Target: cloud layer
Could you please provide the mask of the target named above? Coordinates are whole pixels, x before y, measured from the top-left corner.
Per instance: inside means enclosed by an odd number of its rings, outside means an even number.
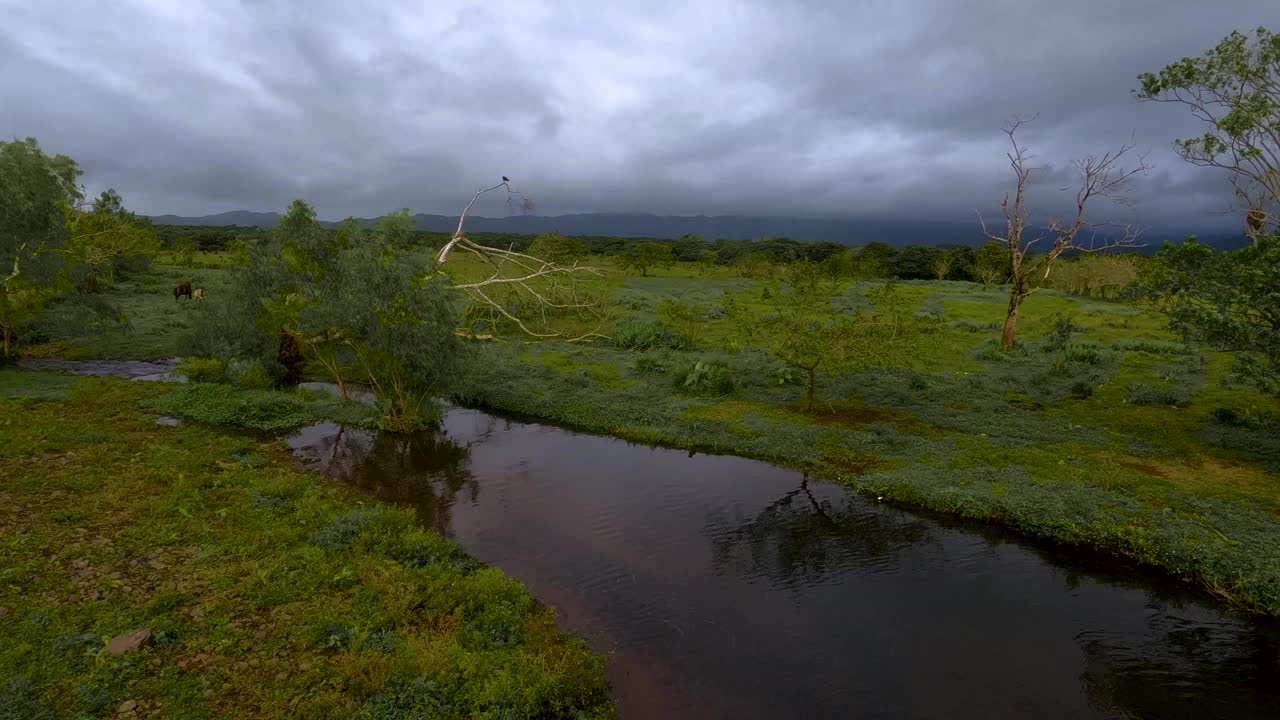
[[[1197,133],[1196,121],[1183,108],[1134,101],[1135,75],[1208,50],[1235,28],[1244,31],[1277,18],[1273,0],[1238,0],[1221,7],[1195,0],[1101,0],[962,3],[949,0],[622,2],[464,2],[204,1],[136,0],[108,3],[0,0],[0,132],[10,137],[36,136],[47,151],[69,153],[82,164],[90,190],[113,185],[141,213],[203,214],[236,209],[281,210],[296,196],[312,201],[323,217],[372,216],[405,206],[417,212],[455,213],[473,189],[506,173],[538,201],[540,214],[641,210],[666,214],[784,214],[961,219],[995,205],[1010,180],[1001,125],[1014,114],[1040,115],[1021,136],[1045,170],[1036,201],[1055,210],[1073,158],[1133,139],[1155,167],[1137,186],[1131,217],[1152,225],[1236,223],[1225,176],[1184,164],[1170,152],[1171,139]],[[501,214],[497,200],[481,214]]]

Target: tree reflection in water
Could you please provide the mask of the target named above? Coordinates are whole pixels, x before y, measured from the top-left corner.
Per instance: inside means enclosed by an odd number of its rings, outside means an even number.
[[[478,499],[479,485],[470,472],[469,447],[460,446],[442,432],[427,432],[410,435],[378,433],[331,423],[323,423],[303,430],[290,440],[290,444],[309,469],[317,470],[364,490],[381,500],[415,508],[422,523],[445,534],[450,534],[450,511],[460,493],[473,503]]]
[[[1280,632],[1257,625],[1251,626],[1216,618],[1214,613],[1196,605],[1174,607],[1153,598],[1145,632],[1121,634],[1100,629],[1081,633],[1077,639],[1084,656],[1084,672],[1080,675],[1092,706],[1103,711],[1123,710],[1130,717],[1230,718],[1244,720],[1280,717],[1280,706],[1276,705],[1276,692],[1280,685]]]
[[[929,540],[930,524],[923,519],[869,507],[847,496],[838,503],[815,497],[806,475],[797,488],[788,492],[753,516],[732,520],[718,513],[708,521],[706,529],[711,538],[713,567],[718,575],[734,573],[767,578],[776,586],[791,589],[828,582],[848,572],[880,572],[890,567],[898,551],[902,548]]]

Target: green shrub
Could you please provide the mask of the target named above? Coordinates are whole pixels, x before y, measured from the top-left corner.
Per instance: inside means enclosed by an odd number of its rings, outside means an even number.
[[[1068,361],[1086,364],[1096,366],[1100,366],[1106,363],[1107,359],[1103,349],[1100,345],[1082,345],[1069,346],[1066,355]]]
[[[675,372],[673,378],[673,385],[677,392],[689,394],[717,396],[731,393],[736,387],[731,370],[724,365],[710,362],[699,361],[691,365],[680,369]]]
[[[774,369],[771,374],[775,385],[779,386],[790,385],[801,385],[805,383],[805,379],[804,375],[798,368],[783,366]]]
[[[1157,387],[1147,383],[1132,383],[1127,388],[1125,402],[1138,405],[1157,407],[1186,407],[1189,403],[1189,396],[1186,391],[1180,388],[1168,387]]]
[[[689,340],[674,333],[669,326],[659,320],[630,317],[618,323],[612,338],[613,344],[620,349],[640,351],[666,347],[676,349],[688,349],[691,345]]]
[[[268,372],[260,361],[242,361],[233,363],[228,367],[227,375],[234,384],[247,389],[270,389],[274,387],[276,381]]]
[[[198,357],[188,357],[183,359],[176,365],[176,371],[187,377],[191,382],[218,382],[222,380],[227,368],[227,361],[218,358]]]
[[[658,358],[648,355],[644,355],[637,358],[631,365],[631,369],[639,374],[654,375],[664,374],[667,370],[666,364]]]
[[[1116,341],[1111,344],[1111,348],[1118,351],[1143,352],[1153,354],[1170,354],[1183,355],[1193,353],[1194,349],[1183,343],[1168,341],[1140,339],[1126,339]]]
[[[952,329],[960,330],[972,333],[999,330],[1001,327],[1001,323],[994,321],[985,323],[969,320],[959,320],[949,323]]]
[[[1071,385],[1068,393],[1070,397],[1077,399],[1086,399],[1090,397],[1094,394],[1094,385],[1085,381],[1077,381]]]

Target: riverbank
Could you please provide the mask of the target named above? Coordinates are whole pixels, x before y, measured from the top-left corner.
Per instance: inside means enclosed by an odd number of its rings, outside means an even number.
[[[535,603],[523,586],[495,568],[483,567],[437,534],[418,528],[411,513],[370,502],[336,481],[297,471],[280,443],[204,425],[161,426],[141,402],[172,392],[174,386],[109,378],[79,378],[7,369],[0,381],[0,542],[0,707],[15,718],[117,715],[121,717],[311,718],[357,716],[388,720],[431,709],[440,717],[609,717],[611,710],[603,677],[604,660],[556,628],[553,611]]]
[[[477,372],[461,394],[468,404],[639,441],[768,460],[834,479],[863,494],[968,519],[1004,525],[1041,540],[1096,549],[1135,560],[1195,584],[1224,601],[1253,612],[1280,617],[1280,480],[1255,453],[1265,449],[1265,434],[1227,422],[1206,405],[1182,411],[1125,404],[1125,382],[1103,382],[1091,398],[1046,403],[992,389],[998,378],[976,373],[922,373],[902,368],[844,374],[823,386],[827,402],[807,411],[800,402],[801,389],[769,383],[763,353],[701,354],[724,364],[739,381],[738,391],[723,397],[699,397],[672,392],[669,374],[637,372],[633,354],[606,348],[543,343],[538,356],[514,342],[492,347],[493,361]]]

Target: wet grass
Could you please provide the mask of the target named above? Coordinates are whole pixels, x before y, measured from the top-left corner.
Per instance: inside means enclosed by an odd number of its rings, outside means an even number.
[[[163,385],[104,378],[56,379],[66,399],[38,400],[30,397],[52,381],[5,371],[0,381],[0,508],[0,716],[17,718],[94,717],[229,718],[401,718],[608,717],[602,659],[556,629],[552,611],[536,605],[520,584],[474,561],[436,534],[417,528],[412,513],[366,502],[337,482],[293,470],[281,446],[198,424],[164,428],[139,404],[171,390]],[[106,640],[142,627],[151,631],[142,647],[116,656],[105,650]]]

